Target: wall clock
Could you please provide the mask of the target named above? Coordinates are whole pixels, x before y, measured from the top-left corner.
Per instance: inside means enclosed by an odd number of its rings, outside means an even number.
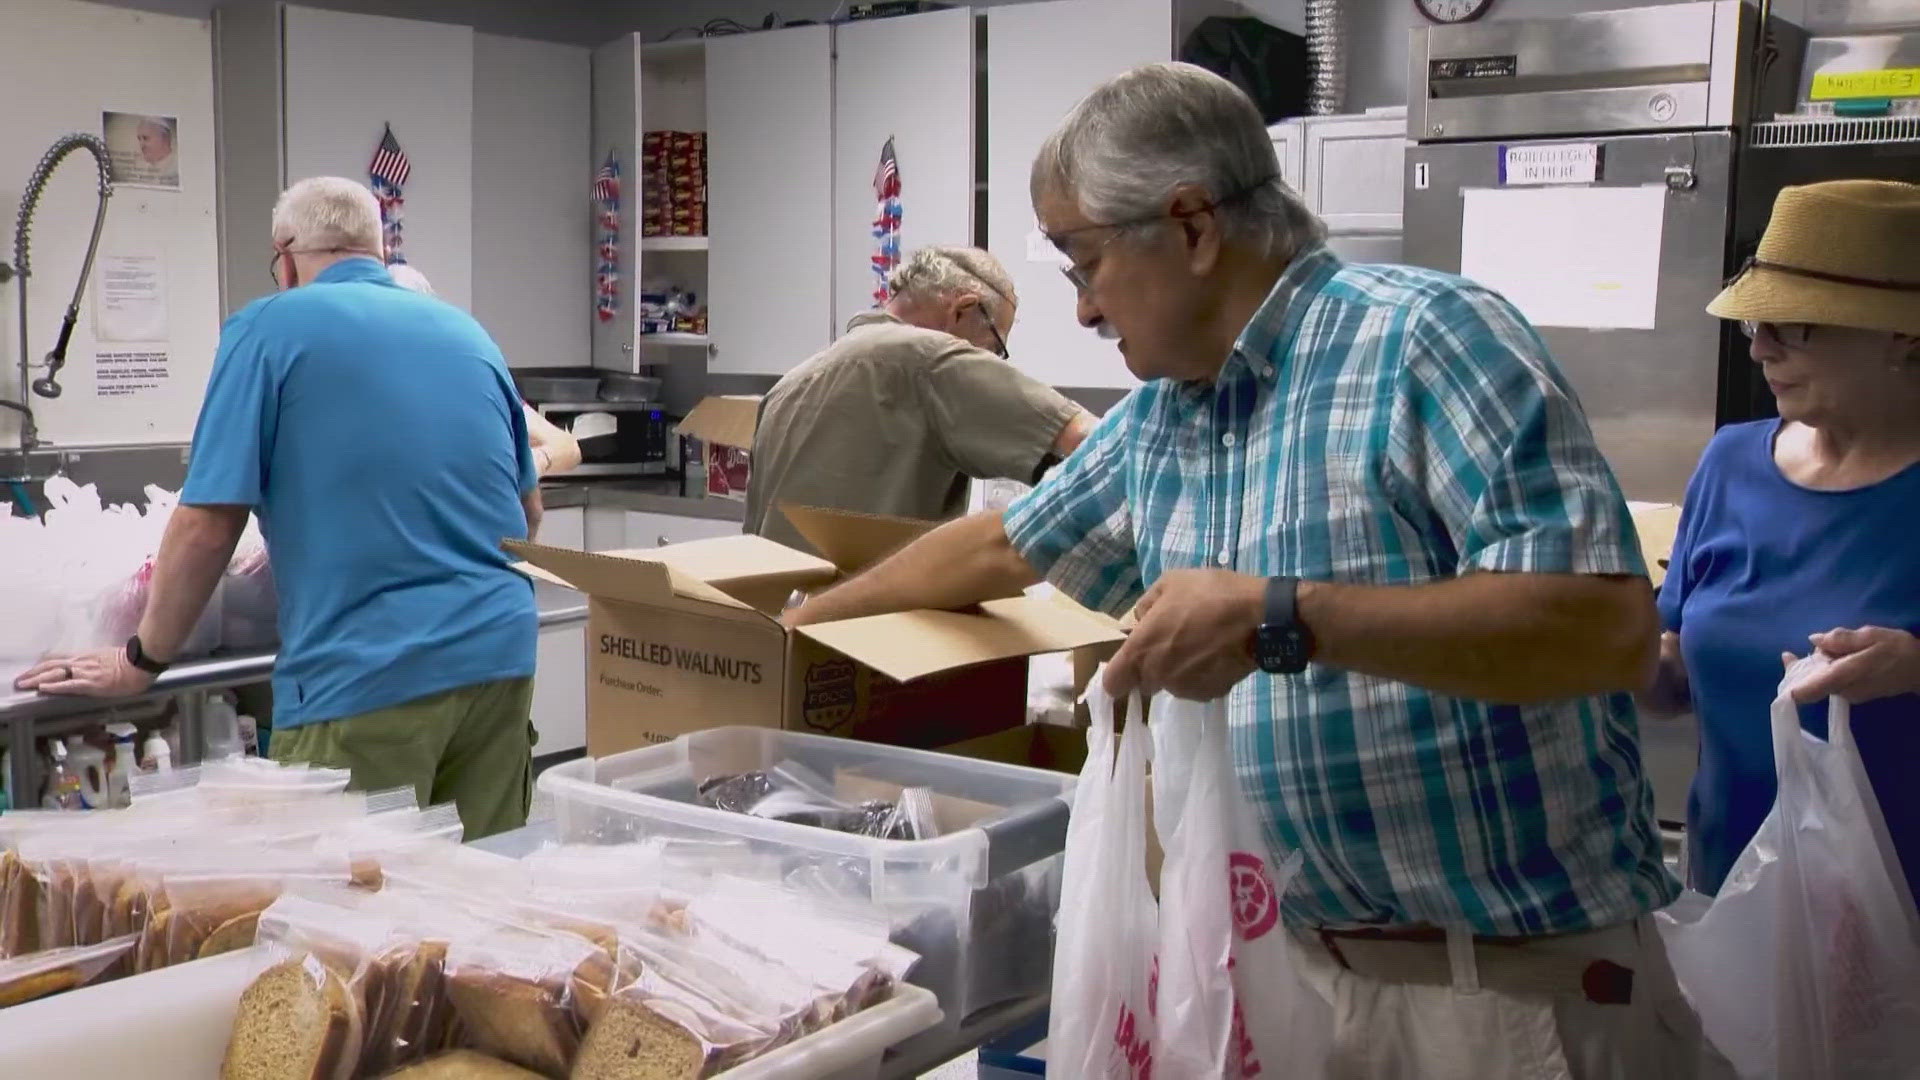
[[[1413,0],[1415,7],[1425,18],[1434,23],[1449,24],[1464,23],[1479,19],[1493,6],[1494,0]]]

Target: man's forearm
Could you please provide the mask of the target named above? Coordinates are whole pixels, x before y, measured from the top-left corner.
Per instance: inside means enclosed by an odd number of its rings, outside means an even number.
[[[544,507],[543,498],[539,490],[535,489],[523,496],[523,508],[527,523],[526,541],[531,542],[535,541],[544,517]]]
[[[1388,587],[1302,583],[1299,615],[1316,636],[1318,661],[1334,667],[1415,685],[1454,697],[1519,704],[1642,689],[1656,659],[1657,619],[1649,587],[1643,579],[1547,574],[1473,573],[1461,578],[1424,586]]]
[[[177,506],[170,517],[155,563],[148,600],[138,629],[144,652],[158,659],[172,661],[191,634],[228,565],[250,514],[246,507],[220,506]]]
[[[1652,678],[1647,686],[1636,696],[1643,714],[1659,719],[1668,719],[1686,712],[1691,706],[1690,683],[1676,633],[1662,634],[1659,659]]]
[[[945,524],[863,574],[816,597],[788,615],[790,625],[832,621],[917,609],[954,610],[996,598],[1015,595],[1041,578],[1011,546],[998,512],[984,512]]]

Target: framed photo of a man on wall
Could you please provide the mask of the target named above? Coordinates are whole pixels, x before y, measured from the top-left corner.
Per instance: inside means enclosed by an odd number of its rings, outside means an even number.
[[[177,149],[178,121],[177,117],[107,111],[102,114],[103,137],[109,151],[111,180],[115,184],[179,191],[180,179]]]

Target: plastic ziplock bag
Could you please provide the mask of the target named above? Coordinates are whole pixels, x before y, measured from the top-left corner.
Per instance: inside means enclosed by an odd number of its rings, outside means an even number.
[[[837,798],[827,780],[796,761],[785,761],[765,770],[708,778],[697,787],[701,805],[759,817],[883,839],[923,840],[937,835],[930,792],[925,789],[905,789],[898,801],[870,800],[854,805]]]
[[[1332,1010],[1295,970],[1286,931],[1279,921],[1280,902],[1299,867],[1297,854],[1277,861],[1234,775],[1224,702],[1201,704],[1161,695],[1152,702],[1154,820],[1165,858],[1161,869],[1156,1003],[1156,1071],[1168,1076],[1248,1078],[1266,1075],[1317,1076],[1324,1072],[1333,1022]]]
[[[138,938],[128,935],[94,945],[48,950],[26,957],[0,962],[0,1009],[94,983],[107,981],[130,973],[129,959]]]
[[[1705,1035],[1745,1078],[1790,1077],[1796,1080],[1890,1080],[1915,1076],[1920,1048],[1920,920],[1852,736],[1848,703],[1836,696],[1828,703],[1829,737],[1825,743],[1803,731],[1790,689],[1832,661],[1817,652],[1789,668],[1770,711],[1779,790],[1774,806],[1737,861],[1714,899],[1692,894],[1656,917],[1676,976],[1699,1015]]]
[[[1095,675],[1085,697],[1091,714],[1088,758],[1079,779],[1067,835],[1048,1036],[1049,1068],[1069,1077],[1131,1077],[1145,1080],[1153,1074],[1154,1013],[1153,990],[1158,911],[1146,874],[1148,736],[1137,697],[1129,701],[1127,730],[1115,737],[1113,700],[1103,689],[1103,671]]]

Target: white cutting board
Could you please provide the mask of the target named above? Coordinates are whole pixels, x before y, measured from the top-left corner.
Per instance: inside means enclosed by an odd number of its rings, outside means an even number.
[[[269,950],[258,946],[0,1010],[0,1047],[4,1047],[4,1075],[22,1077],[140,1077],[144,1080],[216,1080],[240,995],[258,973],[271,964]]]

